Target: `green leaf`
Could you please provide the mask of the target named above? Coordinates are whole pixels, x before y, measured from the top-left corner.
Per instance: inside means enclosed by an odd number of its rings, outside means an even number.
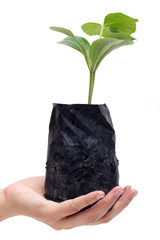
[[[90,66],[90,57],[89,52],[90,46],[89,42],[85,39],[81,37],[76,36],[69,30],[65,28],[59,27],[50,27],[50,29],[58,32],[63,33],[69,36],[70,37],[68,37],[58,43],[64,44],[71,47],[75,49],[83,54],[87,63],[88,67]]]
[[[76,39],[70,36],[68,37],[67,37],[61,41],[59,42],[58,43],[66,45],[71,47],[82,53],[82,49],[80,48],[79,43],[75,40]]]
[[[74,34],[69,30],[65,28],[59,27],[50,27],[50,29],[58,32],[63,33],[69,36],[74,36]]]
[[[81,26],[82,30],[87,34],[91,36],[96,35],[100,35],[101,30],[102,26],[102,25],[97,23],[89,22],[90,23],[86,23]]]
[[[125,38],[127,39],[108,38],[102,38],[93,42],[90,49],[90,55],[92,64],[91,65],[91,71],[96,71],[99,65],[106,55],[107,55],[112,51],[115,49],[125,45],[129,45],[134,43],[133,40],[129,39]]]
[[[136,22],[139,20],[130,17],[122,13],[111,13],[106,16],[104,20],[104,30],[102,36],[104,37],[108,37],[108,30],[113,33],[123,33],[125,35],[130,35],[135,32],[136,28]]]
[[[81,37],[77,36],[74,38],[70,36],[68,37],[67,37],[63,40],[57,43],[64,44],[73,48],[77,50],[83,54],[83,51],[81,47],[82,45],[86,52],[89,52],[90,46],[89,42],[85,39]]]
[[[133,37],[128,35],[126,35],[122,33],[114,33],[110,32],[107,34],[107,38],[114,38],[122,40],[137,40]]]
[[[91,61],[90,56],[90,43],[84,38],[77,36],[76,37],[76,38],[83,49],[83,53],[85,57],[88,67],[90,68]]]
[[[82,53],[84,56],[86,60],[88,66],[89,68],[90,62],[90,53],[89,55],[90,49],[90,45],[88,41],[84,38],[77,36],[73,36],[75,37],[68,36],[70,37],[67,37],[63,40],[59,42],[58,43],[66,45]]]
[[[100,37],[112,37],[111,34],[113,35],[117,33],[120,33],[125,35],[125,36],[129,35],[128,36],[135,32],[136,28],[136,22],[139,20],[130,17],[122,13],[112,13],[110,14],[109,14],[105,17],[103,27],[101,24],[92,22],[86,23],[81,26],[82,30],[87,34],[91,36],[96,35],[100,35]]]

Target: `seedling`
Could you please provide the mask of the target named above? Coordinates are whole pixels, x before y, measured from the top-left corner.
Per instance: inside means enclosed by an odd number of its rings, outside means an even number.
[[[97,40],[93,41],[91,45],[86,39],[82,37],[76,36],[69,30],[61,27],[50,27],[50,29],[59,32],[66,34],[68,37],[58,43],[67,45],[75,49],[84,55],[90,74],[89,90],[88,99],[88,104],[91,104],[94,85],[96,71],[101,62],[107,54],[108,54],[112,51],[122,46],[129,45],[134,43],[135,38],[130,35],[136,31],[136,23],[138,20],[130,17],[122,13],[112,13],[105,16],[103,25],[98,23],[90,22],[86,23],[81,26],[82,30],[87,34],[91,36],[98,35],[99,37]]]

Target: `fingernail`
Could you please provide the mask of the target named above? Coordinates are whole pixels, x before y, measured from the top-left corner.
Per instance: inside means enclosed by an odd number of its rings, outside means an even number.
[[[103,193],[103,192],[96,195],[96,199],[98,200],[104,197],[106,195]]]
[[[129,185],[125,187],[125,190],[127,190],[131,189],[131,186]]]
[[[119,189],[113,194],[117,197],[118,197],[125,191],[123,189]]]

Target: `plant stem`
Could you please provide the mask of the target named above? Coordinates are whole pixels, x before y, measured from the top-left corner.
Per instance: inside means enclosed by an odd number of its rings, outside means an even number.
[[[100,37],[98,38],[101,38],[103,33],[104,25],[102,25],[100,33]]]
[[[95,76],[95,71],[90,71],[90,76],[89,89],[88,102],[88,104],[91,104],[93,91]]]

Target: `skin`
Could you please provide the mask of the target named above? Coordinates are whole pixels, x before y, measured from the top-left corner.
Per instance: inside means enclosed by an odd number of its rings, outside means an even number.
[[[52,228],[56,230],[69,229],[80,226],[87,225],[96,225],[106,223],[110,221],[120,213],[123,209],[127,207],[132,200],[137,194],[137,190],[133,189],[132,190],[130,186],[126,186],[125,188],[118,186],[114,188],[106,195],[101,191],[95,191],[82,196],[59,203],[44,199],[44,185],[45,179],[44,175],[39,177],[33,177],[22,180],[12,184],[5,188],[0,190],[0,222],[10,217],[21,215],[28,216],[44,223],[48,225]],[[83,208],[97,201],[99,198],[100,200],[96,204],[89,209],[79,212]],[[111,211],[109,209],[112,207]]]

